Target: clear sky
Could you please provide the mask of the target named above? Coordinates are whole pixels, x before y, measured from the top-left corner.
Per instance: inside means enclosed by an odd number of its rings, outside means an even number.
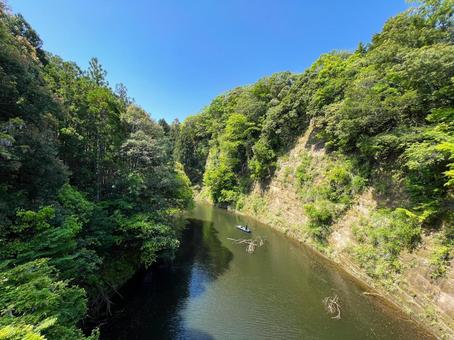
[[[217,95],[234,87],[255,82],[260,78],[278,71],[303,72],[320,54],[337,49],[354,50],[359,42],[368,42],[374,33],[379,32],[388,18],[408,8],[404,0],[371,1],[363,0],[144,0],[8,0],[9,5],[13,11],[22,13],[43,39],[45,49],[62,57],[76,62],[85,70],[91,57],[96,56],[108,72],[108,79],[111,85],[121,82],[127,86],[130,96],[155,118],[163,117],[169,121],[177,117],[181,120],[190,114],[197,113]]]

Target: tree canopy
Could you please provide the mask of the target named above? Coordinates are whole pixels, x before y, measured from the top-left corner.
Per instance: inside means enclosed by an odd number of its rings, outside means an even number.
[[[352,160],[347,167],[354,177],[359,173],[372,183],[377,176],[390,176],[395,186],[402,187],[410,198],[410,202],[401,202],[403,208],[411,210],[428,229],[443,221],[452,221],[454,170],[453,160],[454,60],[454,4],[452,0],[426,0],[388,20],[380,33],[376,34],[368,44],[361,43],[355,51],[335,51],[323,55],[302,74],[278,73],[260,80],[254,84],[234,89],[219,96],[198,115],[189,118],[182,123],[176,146],[176,157],[183,165],[193,184],[204,185],[215,204],[239,207],[255,181],[265,186],[274,173],[277,159],[286,154],[311,123],[315,130],[311,142],[321,144],[334,157]]]
[[[86,337],[79,327],[89,309],[91,315],[99,315],[109,308],[111,295],[142,266],[148,266],[158,259],[171,257],[178,244],[177,229],[174,217],[175,212],[186,208],[193,198],[189,182],[180,165],[175,163],[172,150],[178,127],[174,123],[170,129],[157,123],[128,97],[124,84],[112,91],[106,79],[106,72],[96,57],[91,60],[87,71],[43,50],[40,38],[21,15],[8,14],[2,4],[0,16],[0,241],[0,339],[81,339]]]

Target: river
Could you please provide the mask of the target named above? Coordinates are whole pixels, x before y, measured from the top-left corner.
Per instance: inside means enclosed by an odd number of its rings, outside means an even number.
[[[130,288],[126,295],[123,310],[101,328],[101,339],[291,339],[410,339],[415,340],[432,338],[407,317],[374,297],[363,294],[365,288],[343,271],[305,246],[292,241],[273,229],[250,218],[203,204],[198,204],[189,214],[178,254],[172,266],[155,267]],[[265,239],[265,243],[252,254],[247,253],[244,245],[234,243],[229,238],[253,238],[260,236]],[[323,303],[325,297],[338,295],[341,308],[341,319],[333,319],[327,312]],[[235,228],[236,224],[248,224],[253,231],[250,235]]]

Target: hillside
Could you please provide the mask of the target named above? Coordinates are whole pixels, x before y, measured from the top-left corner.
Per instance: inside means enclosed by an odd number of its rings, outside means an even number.
[[[220,206],[235,209],[254,216],[312,245],[322,252],[344,264],[347,268],[399,301],[419,319],[438,324],[441,333],[449,334],[453,324],[453,274],[452,261],[454,242],[454,43],[453,1],[423,1],[417,6],[388,20],[382,31],[367,44],[359,44],[355,52],[337,51],[323,55],[303,74],[278,73],[247,86],[237,88],[218,97],[198,115],[190,117],[182,124],[176,146],[175,155],[201,196]]]
[[[107,82],[106,73],[96,58],[91,59],[89,70],[82,70],[75,63],[66,61],[42,49],[42,42],[38,35],[21,15],[13,15],[0,0],[0,298],[0,339],[97,339],[97,330],[88,338],[82,330],[86,325],[110,314],[112,299],[120,287],[139,270],[161,259],[171,258],[179,243],[174,217],[177,212],[186,209],[193,196],[187,178],[171,156],[173,147],[171,133],[167,131],[128,97],[125,87],[119,84],[114,91]]]
[[[437,334],[447,336],[452,333],[454,325],[454,262],[447,263],[442,276],[437,273],[438,268],[434,262],[436,258],[434,252],[438,249],[440,240],[437,232],[423,233],[416,247],[410,251],[402,250],[397,258],[399,269],[386,273],[382,272],[383,268],[389,271],[389,265],[381,263],[381,245],[374,249],[360,239],[360,235],[370,232],[369,226],[378,223],[373,219],[383,214],[382,207],[387,206],[388,201],[379,196],[374,186],[367,186],[340,218],[331,225],[331,232],[323,247],[311,237],[311,230],[306,227],[310,217],[305,210],[305,189],[300,188],[296,169],[302,158],[311,155],[315,173],[326,170],[331,160],[324,150],[316,148],[308,142],[310,128],[288,154],[277,161],[277,169],[268,187],[263,191],[259,185],[255,186],[245,200],[242,212],[272,226],[292,238],[313,246],[353,275],[366,282],[384,297],[404,310],[408,315],[435,330]],[[377,298],[375,292],[367,298]]]

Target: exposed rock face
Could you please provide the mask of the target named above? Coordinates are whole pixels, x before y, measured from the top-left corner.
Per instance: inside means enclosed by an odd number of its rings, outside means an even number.
[[[400,257],[402,268],[401,272],[391,286],[382,283],[369,277],[350,254],[349,249],[357,243],[352,230],[352,226],[361,219],[370,218],[372,212],[381,206],[389,206],[389,202],[384,202],[380,196],[375,194],[373,187],[368,187],[343,214],[332,227],[332,232],[328,239],[328,244],[323,253],[339,264],[347,271],[376,289],[390,301],[405,311],[413,318],[428,326],[441,338],[454,339],[454,263],[452,262],[446,273],[439,279],[431,278],[430,258],[433,241],[433,235],[423,235],[421,243],[416,250],[411,253],[405,252]],[[304,210],[304,205],[301,199],[296,176],[296,169],[300,163],[302,152],[310,153],[313,158],[322,163],[324,158],[328,157],[322,148],[318,148],[308,143],[312,132],[311,126],[304,136],[300,138],[294,148],[284,157],[279,160],[277,171],[266,189],[256,185],[246,200],[242,209],[243,213],[253,216],[262,221],[283,232],[290,237],[317,247],[308,235],[304,226],[307,220]]]

